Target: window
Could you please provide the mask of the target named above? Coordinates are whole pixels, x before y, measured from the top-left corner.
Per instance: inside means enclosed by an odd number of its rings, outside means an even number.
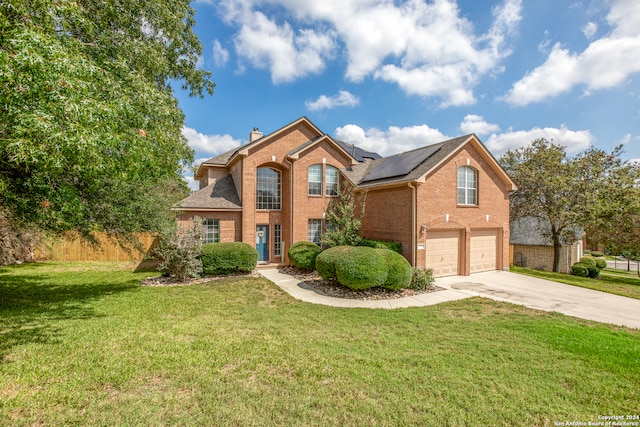
[[[323,165],[321,164],[315,164],[308,167],[308,194],[322,196],[323,181],[322,179],[323,173],[322,174]],[[338,196],[338,188],[339,172],[337,168],[333,166],[327,165],[325,170],[324,183],[324,191],[326,196]]]
[[[322,195],[322,164],[317,164],[309,166],[308,171],[308,195]]]
[[[220,241],[219,224],[219,219],[205,219],[203,222],[204,233],[203,238],[203,243],[216,243]]]
[[[275,224],[274,227],[274,256],[281,256],[281,224]]]
[[[325,194],[328,196],[338,196],[338,169],[332,166],[327,165],[325,175]]]
[[[265,210],[277,210],[281,209],[281,174],[279,171],[269,168],[258,168],[257,171],[256,196],[256,209]]]
[[[309,219],[308,222],[308,241],[315,243],[320,246],[321,245],[322,225],[322,219]]]
[[[470,167],[465,166],[458,168],[457,201],[459,205],[477,205],[477,171]]]

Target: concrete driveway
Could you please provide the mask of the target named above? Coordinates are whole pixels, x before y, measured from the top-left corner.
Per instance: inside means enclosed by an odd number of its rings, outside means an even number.
[[[449,289],[475,296],[487,297],[496,300],[519,304],[535,309],[558,312],[575,317],[634,328],[640,328],[640,300],[620,296],[517,274],[503,271],[480,273],[469,276],[455,276],[436,279],[436,285]]]

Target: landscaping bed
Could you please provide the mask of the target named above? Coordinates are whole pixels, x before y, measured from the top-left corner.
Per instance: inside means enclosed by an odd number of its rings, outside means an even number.
[[[416,290],[407,288],[398,290],[392,290],[380,287],[376,287],[364,290],[355,291],[343,286],[336,282],[323,280],[316,271],[305,270],[290,266],[282,266],[277,269],[282,273],[291,275],[302,281],[308,287],[323,295],[339,298],[366,300],[371,300],[394,299],[412,296],[425,293],[436,292],[444,289],[434,285],[426,290]]]

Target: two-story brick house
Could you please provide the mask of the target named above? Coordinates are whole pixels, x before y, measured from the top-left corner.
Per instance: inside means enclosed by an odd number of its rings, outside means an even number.
[[[198,216],[205,220],[207,242],[242,241],[256,246],[260,261],[275,263],[286,262],[286,253],[291,244],[303,240],[318,241],[325,226],[324,213],[331,198],[337,195],[339,181],[344,178],[360,191],[367,191],[366,206],[361,232],[365,238],[402,241],[404,255],[413,266],[433,268],[437,276],[458,274],[467,275],[473,272],[509,268],[509,194],[516,186],[474,134],[384,158],[326,135],[306,118],[302,117],[266,136],[254,129],[248,143],[203,162],[195,173],[201,189],[176,205],[182,221]]]

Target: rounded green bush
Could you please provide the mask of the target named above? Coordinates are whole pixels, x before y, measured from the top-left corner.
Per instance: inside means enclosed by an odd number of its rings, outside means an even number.
[[[383,256],[387,269],[387,275],[382,287],[393,290],[397,290],[409,287],[412,280],[412,269],[410,264],[403,256],[396,252],[388,249],[375,249]]]
[[[258,253],[256,249],[247,243],[239,242],[225,242],[221,243],[209,243],[202,246],[200,258],[202,262],[204,275],[219,275],[228,274],[236,272],[249,272],[255,269],[258,261]]]
[[[583,249],[583,254],[586,255],[591,255],[591,251],[586,249],[584,251]]]
[[[581,263],[593,266],[594,268],[598,265],[596,265],[596,261],[594,258],[590,257],[583,257],[578,261]]]
[[[344,256],[337,260],[335,264],[336,277],[340,284],[354,290],[362,290],[384,285],[387,275],[387,266],[384,257],[378,250],[367,247],[351,247]]]
[[[583,277],[589,277],[589,275],[588,266],[583,263],[579,262],[574,264],[571,268],[571,274],[576,276]]]
[[[400,242],[379,240],[362,239],[358,245],[359,246],[363,246],[370,247],[378,249],[388,249],[398,253],[402,255],[402,243]]]
[[[599,269],[603,269],[607,267],[607,264],[605,259],[597,259],[595,260],[596,264],[596,267]]]
[[[604,253],[599,251],[592,251],[590,252],[591,256],[596,257],[604,257]]]
[[[313,242],[305,241],[300,241],[293,244],[290,248],[288,252],[289,261],[293,266],[304,269],[311,270],[315,268],[316,256],[322,252],[321,248]]]
[[[349,246],[337,246],[325,250],[318,254],[315,260],[315,268],[317,272],[322,278],[324,280],[337,280],[335,263],[340,259],[346,256],[345,253],[349,251],[351,247]]]

